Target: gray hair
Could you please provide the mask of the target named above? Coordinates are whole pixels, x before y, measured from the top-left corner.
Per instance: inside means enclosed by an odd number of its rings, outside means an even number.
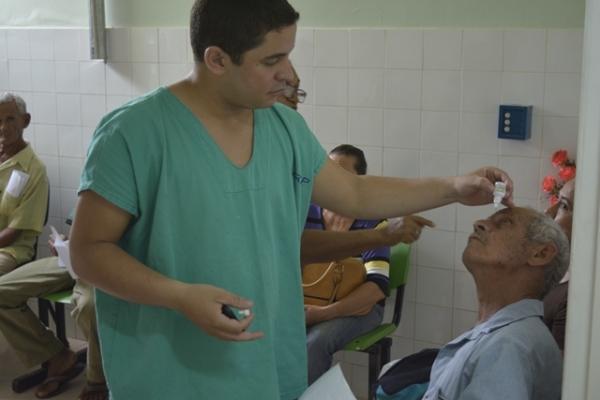
[[[570,260],[570,246],[569,241],[565,233],[558,223],[548,216],[537,211],[530,209],[533,215],[532,219],[527,227],[525,239],[531,243],[542,244],[553,243],[557,250],[556,256],[545,266],[544,275],[544,285],[541,297],[545,296],[551,289],[558,285],[568,268]]]
[[[23,115],[27,114],[27,107],[25,102],[22,97],[13,93],[5,92],[0,95],[0,104],[4,104],[6,103],[13,102],[16,104],[17,108],[21,115]]]

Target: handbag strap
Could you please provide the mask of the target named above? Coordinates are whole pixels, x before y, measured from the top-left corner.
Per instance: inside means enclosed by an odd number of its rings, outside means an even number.
[[[335,267],[338,263],[334,261],[330,263],[328,267],[318,279],[311,283],[302,284],[302,287],[305,288],[311,287],[318,284],[325,279],[325,278],[331,269]]]

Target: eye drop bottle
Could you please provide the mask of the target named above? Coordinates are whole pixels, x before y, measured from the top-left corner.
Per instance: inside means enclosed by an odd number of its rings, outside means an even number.
[[[495,182],[495,186],[493,196],[493,203],[495,208],[499,208],[500,205],[502,200],[506,194],[506,184],[505,182],[497,181],[499,182]]]

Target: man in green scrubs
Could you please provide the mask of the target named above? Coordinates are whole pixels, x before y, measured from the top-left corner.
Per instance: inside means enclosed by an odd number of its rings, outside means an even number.
[[[344,215],[371,219],[408,214],[458,201],[467,204],[491,203],[494,180],[507,181],[509,195],[513,186],[506,173],[487,167],[467,176],[414,180],[357,176],[349,173],[327,159],[326,154],[299,114],[284,105],[275,104],[292,77],[289,56],[294,46],[298,15],[286,0],[197,0],[192,9],[190,33],[196,63],[191,74],[175,84],[160,88],[106,115],[94,135],[82,177],[71,241],[71,257],[77,274],[97,287],[97,313],[104,366],[112,399],[296,399],[307,386],[304,316],[300,280],[300,240],[310,200]],[[223,305],[252,310],[249,316],[235,321],[222,313]]]

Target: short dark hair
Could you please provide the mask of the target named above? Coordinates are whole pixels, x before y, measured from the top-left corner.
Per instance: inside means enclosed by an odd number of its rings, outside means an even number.
[[[235,64],[241,64],[243,55],[246,51],[259,46],[268,32],[292,25],[299,19],[299,13],[285,0],[196,0],[191,10],[190,27],[191,44],[195,62],[202,62],[204,53],[207,47],[218,46],[229,55]]]
[[[365,175],[367,171],[367,164],[364,152],[360,149],[352,145],[348,144],[343,144],[338,146],[331,150],[329,154],[336,154],[341,155],[350,156],[354,157],[356,161],[354,166],[356,171],[358,175]]]

